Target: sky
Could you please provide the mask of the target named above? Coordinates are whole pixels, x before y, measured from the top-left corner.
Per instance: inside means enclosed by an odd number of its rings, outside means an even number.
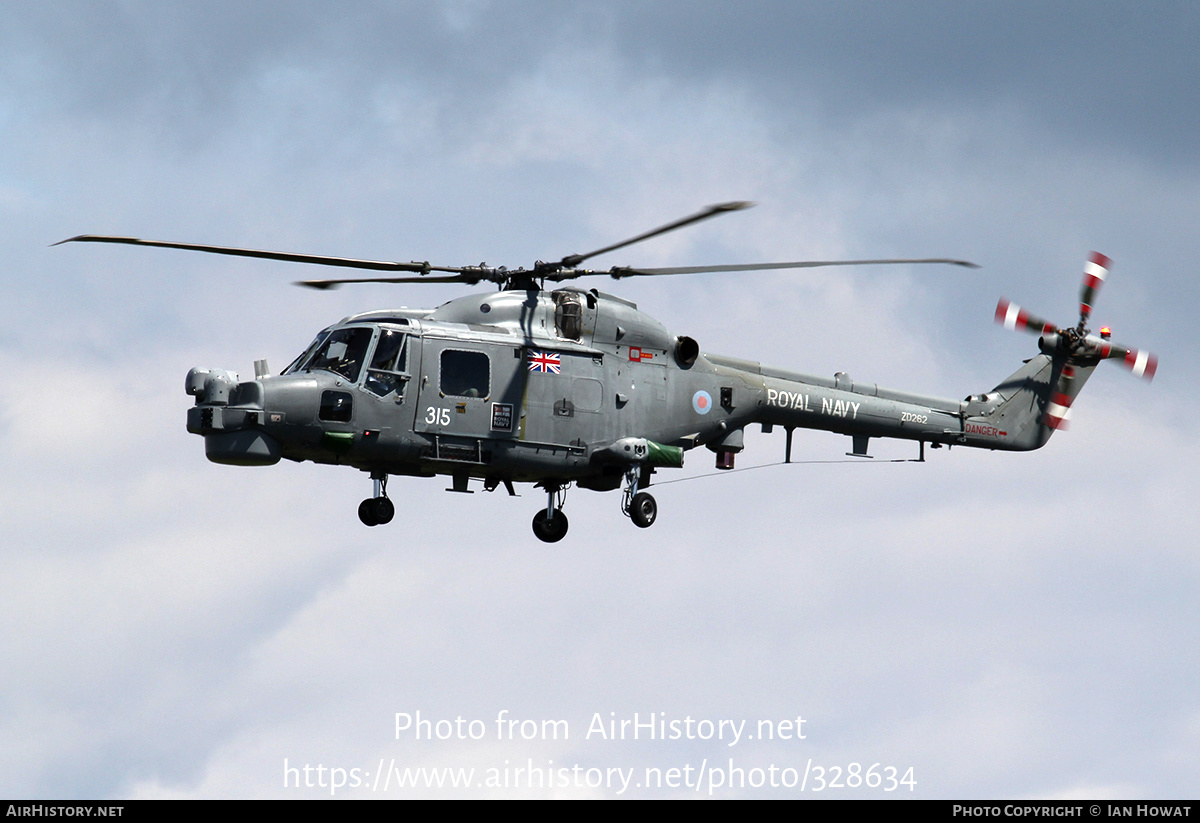
[[[1195,343],[1200,169],[1199,10],[1191,3],[955,2],[231,3],[12,3],[0,25],[0,375],[0,622],[0,795],[43,798],[692,797],[1193,798],[1200,761],[1200,636]],[[595,259],[588,264],[657,266],[864,257],[961,257],[983,268],[876,268],[710,275],[586,283],[624,297],[706,351],[950,398],[990,389],[1036,351],[1036,341],[992,324],[1000,295],[1066,326],[1075,323],[1082,265],[1093,249],[1114,260],[1092,323],[1161,358],[1153,384],[1104,363],[1073,407],[1072,427],[1035,453],[935,450],[919,465],[912,444],[871,441],[875,461],[849,461],[846,437],[797,431],[793,466],[781,466],[784,435],[749,432],[737,473],[718,475],[703,449],[657,488],[658,522],[641,531],[620,515],[620,494],[570,490],[566,540],[542,545],[528,528],[543,493],[446,495],[447,479],[393,478],[394,522],[369,530],[355,516],[370,479],[349,469],[299,463],[247,469],[210,464],[186,426],[185,373],[195,365],[249,373],[259,357],[281,369],[325,326],[356,310],[437,305],[468,292],[457,286],[364,286],[320,293],[291,286],[321,269],[156,249],[53,243],[84,232],[381,259],[520,266],[596,248],[729,199],[758,205]]]

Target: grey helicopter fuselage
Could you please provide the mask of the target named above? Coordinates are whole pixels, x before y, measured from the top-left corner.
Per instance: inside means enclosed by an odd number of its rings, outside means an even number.
[[[715,452],[717,469],[732,469],[747,425],[786,429],[785,461],[790,459],[794,428],[820,429],[851,436],[851,455],[867,457],[870,437],[906,439],[934,447],[950,445],[1017,451],[1041,448],[1054,430],[1065,427],[1072,403],[1100,360],[1114,359],[1147,380],[1158,368],[1154,354],[1113,344],[1106,328],[1095,338],[1087,330],[1092,304],[1108,273],[1109,258],[1094,252],[1084,269],[1078,325],[1061,328],[1002,298],[994,316],[1005,328],[1039,334],[1039,353],[991,390],[956,401],[856,383],[845,373],[822,377],[764,367],[760,363],[705,353],[691,337],[674,335],[631,302],[597,291],[564,286],[547,292],[544,286],[590,276],[637,277],[875,265],[977,265],[948,257],[726,264],[656,268],[617,266],[598,271],[580,267],[587,260],[752,205],[736,200],[713,206],[614,244],[524,269],[359,259],[103,235],[80,235],[64,241],[145,246],[381,272],[385,275],[300,281],[299,285],[325,289],[353,283],[500,285],[498,292],[455,299],[436,309],[377,311],[354,315],[322,331],[304,353],[276,376],[259,360],[253,381],[219,369],[192,369],[185,388],[196,400],[187,417],[188,430],[204,437],[209,460],[232,465],[269,465],[285,459],[354,466],[371,474],[375,494],[360,503],[358,517],[368,527],[390,523],[396,511],[385,489],[390,475],[449,476],[453,491],[466,492],[473,478],[489,490],[529,481],[545,490],[548,504],[532,520],[534,534],[547,543],[563,539],[569,526],[561,505],[569,485],[602,491],[624,487],[622,509],[639,528],[654,524],[658,505],[646,489],[657,469],[682,467],[685,452],[703,445]]]
[[[627,300],[592,290],[565,288],[553,291],[512,290],[461,297],[433,310],[375,311],[351,316],[321,332],[308,350],[279,375],[260,375],[248,382],[221,370],[192,369],[186,390],[197,398],[188,415],[188,431],[204,436],[209,460],[233,465],[269,465],[283,458],[353,466],[376,475],[451,475],[457,491],[466,491],[468,478],[482,478],[487,486],[532,481],[553,489],[570,483],[596,490],[617,489],[632,470],[645,488],[654,469],[682,466],[684,451],[703,445],[716,452],[718,468],[731,468],[746,426],[797,428],[823,429],[852,436],[853,454],[866,455],[868,437],[900,438],[929,443],[1015,450],[1040,448],[1051,432],[1038,421],[1062,362],[1042,353],[993,390],[959,402],[855,383],[843,373],[827,378],[769,368],[753,362],[701,352],[692,338],[674,335]]]

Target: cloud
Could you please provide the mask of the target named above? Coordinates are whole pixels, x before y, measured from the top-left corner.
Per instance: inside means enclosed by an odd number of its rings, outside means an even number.
[[[8,292],[0,335],[0,441],[6,541],[0,597],[10,675],[0,692],[3,785],[24,796],[329,796],[284,787],[284,761],[376,772],[381,765],[491,768],[533,760],[594,768],[676,767],[731,756],[748,765],[886,763],[915,770],[918,796],[1177,795],[1194,783],[1194,590],[1193,366],[1187,357],[1197,179],[1183,130],[1193,65],[1190,11],[1091,6],[1088,15],[1023,7],[917,4],[862,12],[842,5],[676,6],[459,3],[434,7],[280,5],[16,9],[0,40],[1,205]],[[543,493],[444,495],[445,480],[392,479],[399,515],[391,526],[365,530],[353,513],[371,485],[361,473],[310,464],[244,470],[206,463],[200,439],[185,433],[182,377],[193,364],[248,371],[259,356],[278,368],[337,317],[388,304],[437,305],[461,289],[299,291],[299,266],[142,249],[46,244],[85,231],[449,264],[529,265],[624,238],[710,203],[743,197],[760,205],[597,260],[658,265],[903,254],[967,256],[987,266],[980,274],[910,269],[588,283],[626,297],[706,350],[954,398],[992,385],[1033,353],[1034,342],[991,327],[999,293],[1070,323],[1083,256],[1095,247],[1117,260],[1101,306],[1122,340],[1159,351],[1164,366],[1150,387],[1104,365],[1075,408],[1074,427],[1032,455],[932,449],[925,464],[883,462],[915,449],[872,440],[873,461],[850,461],[844,437],[797,432],[794,459],[848,461],[768,468],[657,486],[659,523],[639,531],[620,516],[619,495],[570,491],[568,540],[550,549],[528,531]],[[592,716],[809,719],[805,741],[610,743],[582,737]],[[505,708],[516,718],[569,720],[570,741],[396,741],[395,712],[492,721]],[[751,432],[739,468],[781,459],[784,437]],[[703,449],[676,478],[716,472]]]

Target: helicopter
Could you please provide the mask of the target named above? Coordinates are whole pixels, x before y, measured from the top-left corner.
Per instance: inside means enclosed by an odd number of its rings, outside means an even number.
[[[494,283],[499,290],[456,298],[435,309],[390,309],[353,314],[319,332],[303,353],[276,375],[259,359],[252,381],[224,369],[192,368],[184,388],[196,401],[187,414],[187,431],[202,436],[209,461],[240,466],[272,465],[283,459],[351,466],[369,474],[374,490],[357,508],[365,526],[386,525],[396,513],[386,488],[390,476],[450,476],[451,491],[469,494],[472,480],[515,497],[514,483],[532,483],[546,493],[546,506],[533,517],[533,534],[547,544],[561,540],[569,530],[564,508],[567,487],[622,492],[622,511],[639,528],[649,528],[657,519],[658,504],[647,490],[657,471],[682,467],[685,453],[702,446],[715,453],[716,469],[732,470],[748,425],[786,431],[785,462],[790,462],[795,428],[826,430],[851,437],[851,457],[867,457],[871,437],[916,441],[923,462],[926,447],[959,446],[1015,451],[1038,449],[1067,424],[1073,401],[1101,360],[1118,359],[1137,376],[1150,379],[1158,368],[1155,354],[1112,344],[1107,327],[1096,337],[1087,328],[1093,302],[1109,271],[1110,260],[1094,252],[1085,266],[1078,324],[1061,328],[1001,298],[994,319],[1006,328],[1038,334],[1039,353],[989,391],[954,401],[856,382],[842,371],[829,379],[702,351],[695,338],[673,334],[626,298],[562,283],[590,276],[637,277],[858,265],[943,264],[978,268],[968,261],[943,258],[815,261],[660,268],[580,268],[590,259],[752,204],[740,201],[718,204],[621,242],[526,269],[367,260],[86,234],[60,241],[129,244],[405,274],[298,282],[322,290],[353,283]]]

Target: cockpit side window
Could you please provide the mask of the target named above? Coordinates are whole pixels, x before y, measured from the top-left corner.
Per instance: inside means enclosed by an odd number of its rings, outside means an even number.
[[[390,329],[383,329],[380,333],[364,383],[364,387],[382,398],[394,391],[402,394],[405,378],[407,353],[406,334]]]
[[[334,330],[307,366],[308,370],[327,370],[340,375],[352,383],[358,379],[372,335],[372,330],[364,327],[353,327]]]
[[[404,334],[395,330],[385,329],[381,331],[371,363],[371,369],[393,372],[405,372],[406,350],[404,346],[405,338]]]

